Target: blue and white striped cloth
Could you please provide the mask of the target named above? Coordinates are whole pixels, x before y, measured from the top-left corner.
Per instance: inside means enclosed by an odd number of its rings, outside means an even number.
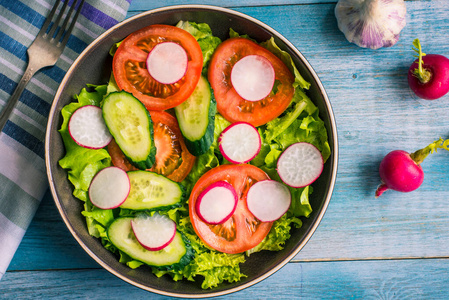
[[[28,84],[13,113],[0,135],[0,278],[4,274],[28,227],[48,187],[44,158],[44,142],[47,118],[56,91],[67,70],[86,46],[107,29],[121,21],[125,18],[131,0],[86,0],[77,23],[62,55],[54,67],[44,69],[37,73]],[[56,0],[0,0],[0,110],[9,99],[24,72],[28,60],[26,51],[35,38]]]

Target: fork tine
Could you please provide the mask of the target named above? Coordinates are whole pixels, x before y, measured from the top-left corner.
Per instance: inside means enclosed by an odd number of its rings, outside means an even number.
[[[61,38],[66,29],[68,23],[70,19],[77,4],[78,0],[74,0],[61,27],[58,33],[55,38],[56,41],[59,41]],[[67,0],[65,1],[68,2]]]
[[[68,29],[67,29],[63,39],[60,44],[63,48],[64,47],[68,40],[74,27],[78,17],[84,4],[85,0],[81,0],[80,4],[79,4],[75,15],[74,16]]]
[[[54,5],[50,13],[47,18],[38,34],[42,36],[45,35],[54,16],[61,0],[57,0]]]
[[[48,34],[49,39],[53,38],[54,35],[57,29],[60,25],[61,20],[68,5],[69,0],[64,1],[64,2],[62,7],[58,14],[58,15],[50,30]]]

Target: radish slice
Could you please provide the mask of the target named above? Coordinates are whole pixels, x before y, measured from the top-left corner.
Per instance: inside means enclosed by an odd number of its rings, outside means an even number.
[[[89,188],[89,197],[92,204],[101,209],[112,209],[118,207],[124,203],[130,191],[131,184],[127,173],[123,170],[117,167],[107,167],[98,172],[93,179]]]
[[[237,122],[228,126],[221,134],[218,141],[220,151],[222,154],[228,161],[236,164],[248,162],[257,156],[261,148],[261,138],[257,129],[251,124],[243,122]]]
[[[73,140],[79,145],[86,148],[95,149],[99,149],[108,145],[112,141],[112,136],[109,131],[102,116],[102,111],[99,107],[91,105],[87,105],[76,110],[71,117],[68,124],[68,130]]]
[[[247,195],[247,206],[250,212],[258,219],[263,222],[271,222],[277,220],[287,212],[291,204],[291,194],[289,188],[278,181],[270,180],[263,180],[256,183],[249,188]]]
[[[304,142],[300,142],[291,145],[286,149],[284,151],[279,158],[277,164],[277,171],[282,181],[291,187],[298,188],[307,186],[314,182],[321,174],[324,164],[321,152],[316,147],[309,143]]]
[[[231,71],[231,82],[233,87],[240,96],[246,100],[251,101],[259,101],[269,95],[272,90],[275,80],[275,71],[270,61],[264,57],[259,55],[248,55],[236,62]]]
[[[176,223],[166,215],[162,215],[155,213],[154,215],[150,216],[146,214],[138,214],[131,222],[132,230],[138,241],[144,248],[150,251],[158,251],[164,248],[170,244],[173,240],[175,236],[176,232]]]
[[[163,84],[171,84],[180,80],[186,73],[188,61],[188,57],[186,52],[183,47],[176,43],[172,42],[164,42],[156,45],[149,54],[146,61],[146,65],[150,75],[157,81]]]
[[[206,188],[199,196],[196,203],[196,211],[199,217],[206,223],[215,225],[226,222],[233,214],[237,206],[238,201],[238,197],[237,193],[232,185],[225,181],[218,181]]]

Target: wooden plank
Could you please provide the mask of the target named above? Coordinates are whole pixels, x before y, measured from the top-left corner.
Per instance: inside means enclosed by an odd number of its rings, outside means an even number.
[[[393,298],[404,299],[445,299],[449,293],[449,259],[420,259],[418,260],[400,260],[333,262],[290,263],[269,278],[247,289],[217,299],[279,299],[389,299]],[[43,271],[8,272],[1,281],[0,288],[1,298],[8,299],[20,298],[33,299],[49,299],[53,298],[74,299],[124,299],[168,299],[170,298],[144,291],[124,282],[104,270],[92,270]]]
[[[188,4],[209,5],[224,7],[243,7],[266,6],[272,6],[277,5],[281,6],[288,5],[306,5],[328,3],[336,4],[337,0],[249,0],[244,2],[236,0],[223,0],[218,2],[213,0],[202,0],[196,1],[192,3],[186,1],[172,0],[158,0],[154,1],[140,0],[132,0],[129,10],[130,14],[134,14],[137,12],[147,11],[148,10],[167,6]]]
[[[12,261],[8,270],[30,270],[87,268],[98,268],[98,264],[83,250],[70,233],[59,214],[49,191],[48,190]]]
[[[441,151],[426,160],[423,166],[426,176],[423,186],[417,191],[406,194],[389,191],[377,200],[372,196],[379,181],[377,169],[382,157],[392,149],[416,150],[440,136],[449,138],[449,125],[445,119],[449,96],[431,103],[413,99],[407,86],[406,73],[412,59],[411,43],[414,37],[419,37],[427,52],[439,53],[449,56],[449,45],[444,42],[449,32],[448,9],[443,2],[407,1],[408,23],[401,35],[400,41],[392,48],[373,51],[359,48],[347,42],[336,26],[333,10],[334,4],[249,7],[240,7],[239,10],[268,24],[288,38],[308,59],[322,80],[331,100],[337,120],[340,146],[340,158],[337,185],[330,205],[324,219],[311,240],[294,260],[301,261],[347,260],[373,258],[448,257],[449,233],[447,229],[449,210],[447,202],[449,198],[447,168],[448,153]],[[27,270],[77,268],[96,268],[97,264],[82,251],[63,224],[51,200],[47,198],[42,204],[11,265],[9,270]]]

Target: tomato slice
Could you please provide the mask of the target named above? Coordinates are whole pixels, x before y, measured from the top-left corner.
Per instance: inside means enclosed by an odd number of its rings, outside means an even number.
[[[195,162],[195,156],[189,153],[185,145],[184,140],[175,117],[166,112],[160,111],[154,111],[150,113],[153,122],[154,136],[154,142],[157,149],[155,160],[155,164],[149,170],[165,176],[173,181],[180,182],[184,180],[191,170]],[[121,168],[126,171],[138,170],[130,164],[116,143],[113,140],[108,146],[108,151],[111,157],[112,163],[115,166]]]
[[[230,122],[236,122],[240,121],[247,122],[257,127],[266,123],[278,117],[289,105],[294,93],[294,86],[293,88],[294,77],[288,68],[279,58],[269,51],[261,46],[245,38],[232,38],[225,41],[218,46],[210,62],[208,73],[208,78],[216,98],[218,112]],[[263,99],[255,102],[245,100],[236,92],[232,85],[230,77],[232,68],[236,62],[247,55],[260,55],[268,59],[273,66],[275,73],[275,87],[272,93]]]
[[[168,178],[175,181],[180,182],[189,174],[195,162],[195,157],[187,149],[184,142],[184,139],[180,130],[176,117],[164,111],[152,111],[150,113],[153,123],[155,145],[157,149],[155,163],[150,170],[159,174],[165,175]]]
[[[202,241],[208,246],[221,252],[233,254],[243,252],[252,248],[259,244],[269,232],[272,226],[272,222],[262,222],[256,219],[252,213],[247,209],[246,196],[249,188],[255,183],[259,181],[269,179],[269,176],[263,171],[255,166],[246,164],[234,165],[227,164],[219,166],[210,170],[201,177],[195,185],[191,193],[189,201],[189,213],[192,224],[195,231]],[[210,225],[202,221],[196,212],[195,205],[199,195],[210,185],[218,181],[225,181],[231,184],[237,192],[239,199],[235,212],[226,222],[216,225]]]
[[[126,37],[117,49],[113,59],[113,74],[119,88],[131,93],[143,103],[149,111],[156,110],[165,110],[177,106],[187,99],[193,92],[200,78],[203,65],[203,58],[201,49],[195,38],[188,32],[175,26],[165,25],[151,25],[135,32]],[[172,84],[163,84],[158,82],[151,77],[146,66],[146,60],[150,51],[156,45],[163,42],[173,42],[179,44],[186,51],[188,58],[187,70],[184,76],[178,81]]]

